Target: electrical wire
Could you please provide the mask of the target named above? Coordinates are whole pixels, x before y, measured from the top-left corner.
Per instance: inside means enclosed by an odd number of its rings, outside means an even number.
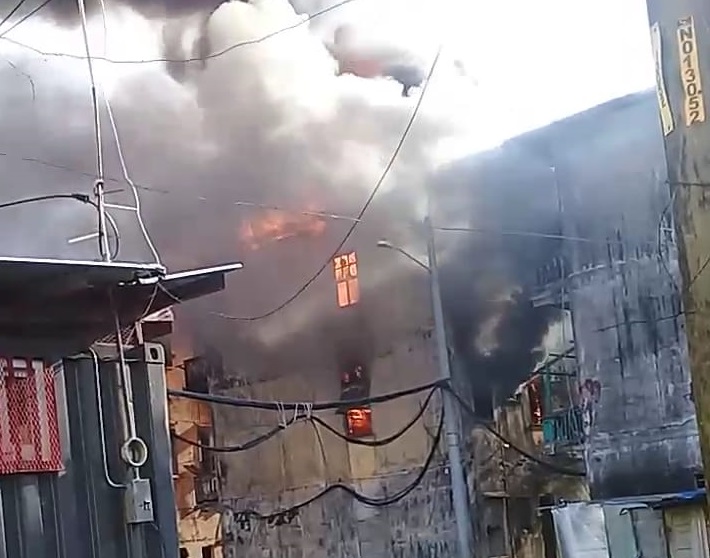
[[[402,500],[420,485],[431,466],[435,456],[437,447],[441,441],[444,422],[444,415],[442,411],[435,438],[430,451],[414,480],[408,485],[391,496],[382,498],[373,498],[360,493],[348,485],[341,483],[335,483],[328,486],[313,496],[293,506],[266,514],[252,509],[242,510],[234,510],[238,513],[253,517],[260,520],[269,521],[287,515],[292,514],[322,498],[328,494],[337,490],[344,491],[359,502],[370,507],[386,507]]]
[[[243,443],[224,446],[207,445],[173,432],[171,434],[172,437],[191,446],[217,453],[236,453],[250,450],[269,440],[285,429],[307,418],[307,415],[299,414],[292,420],[285,424],[279,424],[266,432]]]
[[[141,202],[137,187],[130,176],[125,159],[123,150],[113,111],[111,107],[109,99],[105,95],[104,99],[106,108],[117,149],[118,158],[122,171],[125,180],[130,186],[134,201],[134,210],[141,232],[148,247],[156,263],[162,266],[162,262],[158,252],[149,234],[142,215]]]
[[[74,193],[64,193],[62,194],[52,194],[42,195],[24,198],[7,202],[0,203],[0,209],[14,207],[32,203],[58,199],[71,199],[85,203],[90,203],[91,201],[90,197],[86,194]]]
[[[22,7],[26,0],[20,0],[11,10],[0,22],[0,27],[1,27],[10,20],[15,13]]]
[[[194,447],[218,453],[235,453],[250,450],[274,437],[280,432],[299,422],[310,421],[314,426],[319,425],[339,438],[351,444],[372,447],[380,447],[388,445],[400,438],[405,434],[421,419],[429,405],[433,396],[440,388],[433,388],[427,396],[423,404],[418,411],[407,423],[394,433],[384,438],[376,440],[364,440],[343,434],[319,417],[301,413],[288,422],[279,424],[266,432],[243,443],[225,446],[217,446],[204,444],[176,433],[171,433],[174,438]]]
[[[21,18],[8,28],[0,33],[0,38],[4,38],[6,34],[10,33],[10,32],[23,23],[32,17],[50,3],[53,0],[46,0]],[[2,25],[0,23],[0,28]]]
[[[394,433],[384,438],[376,440],[365,440],[346,435],[334,428],[320,417],[314,416],[310,419],[314,425],[319,425],[337,437],[351,444],[369,447],[381,447],[389,445],[400,438],[410,430],[423,416],[430,404],[433,396],[440,388],[434,388],[428,394],[423,404],[414,416],[398,430]]]
[[[134,210],[138,224],[145,241],[155,261],[158,265],[162,265],[161,259],[157,250],[148,232],[142,215],[141,200],[136,186],[130,175],[121,142],[120,136],[108,95],[104,94],[104,101],[112,132],[123,177],[130,187],[134,201]],[[105,0],[99,0],[103,24],[104,40],[104,55],[108,38],[107,13]]]
[[[137,189],[152,193],[164,195],[179,195],[188,200],[198,203],[211,203],[222,206],[226,204],[241,207],[276,211],[334,220],[356,222],[361,222],[365,220],[352,215],[298,208],[292,208],[245,200],[221,201],[203,196],[186,194],[179,192],[138,183],[134,181],[133,186]],[[502,236],[512,236],[536,238],[547,238],[555,240],[565,240],[585,243],[610,244],[619,244],[623,242],[609,239],[604,240],[585,237],[540,233],[534,231],[514,230],[474,227],[452,227],[434,226],[434,230],[444,232],[463,232],[475,234],[488,234]],[[72,167],[37,158],[13,155],[6,152],[0,152],[0,156],[16,158],[25,162],[33,163],[64,171],[75,173],[79,175],[95,178],[95,174]],[[125,178],[105,177],[106,182],[118,183],[125,182]],[[124,192],[124,189],[119,188],[106,191],[106,195]],[[653,243],[658,244],[658,238]],[[667,213],[668,206],[663,213]]]
[[[59,194],[51,194],[29,197],[0,203],[0,209],[10,208],[39,202],[64,199],[77,201],[91,206],[98,211],[100,211],[98,204],[91,199],[87,194],[75,193],[63,193]],[[120,234],[115,220],[107,213],[108,221],[113,230],[115,241],[114,252],[117,253],[120,246]]]
[[[100,114],[96,81],[88,35],[88,25],[85,4],[85,0],[76,0],[79,12],[83,39],[90,82],[90,93],[92,106],[96,154],[96,160],[97,178],[95,184],[95,191],[99,206],[98,235],[99,252],[102,258],[111,260],[108,251],[105,226],[105,209],[103,205],[104,170],[103,149]]]
[[[103,410],[102,391],[100,374],[99,358],[97,352],[90,346],[89,351],[91,355],[95,382],[99,434],[102,459],[102,463],[104,475],[107,484],[112,488],[125,488],[125,485],[113,480],[110,473],[108,461],[104,414]]]
[[[261,43],[276,36],[302,26],[328,13],[357,0],[343,0],[331,6],[327,7],[301,18],[296,23],[276,30],[260,37],[235,43],[216,52],[201,57],[175,58],[160,57],[148,59],[118,60],[103,56],[93,56],[89,53],[85,56],[68,53],[56,52],[48,52],[16,40],[0,36],[4,40],[22,48],[28,49],[42,56],[49,57],[58,57],[82,60],[90,59],[97,60],[112,64],[130,64],[128,65],[159,63],[200,63],[212,59],[218,58],[236,49]],[[84,14],[85,10],[80,8]]]
[[[444,386],[446,381],[440,380],[390,393],[358,399],[350,399],[338,401],[318,402],[280,402],[240,399],[227,396],[194,392],[182,390],[167,390],[168,396],[189,399],[239,408],[248,408],[282,412],[286,410],[297,411],[303,409],[309,409],[313,411],[340,409],[344,407],[359,406],[386,402]]]
[[[539,458],[519,447],[504,436],[486,422],[480,419],[473,409],[454,389],[447,385],[443,389],[448,389],[458,403],[471,417],[476,423],[482,426],[495,437],[527,459],[560,474],[567,476],[586,477],[586,472],[577,471],[572,469],[568,469]]]
[[[357,215],[356,219],[328,258],[312,277],[305,282],[296,292],[276,307],[267,312],[256,316],[248,317],[234,316],[215,311],[213,314],[226,319],[238,321],[257,321],[274,315],[289,305],[308,289],[330,265],[332,261],[350,238],[388,176],[403,147],[418,114],[441,55],[442,46],[439,46],[436,53],[416,104],[395,148],[377,182]]]

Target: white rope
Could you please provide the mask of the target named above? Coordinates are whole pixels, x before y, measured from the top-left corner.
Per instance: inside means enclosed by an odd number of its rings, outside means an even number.
[[[104,93],[104,100],[112,132],[116,146],[119,161],[124,179],[131,189],[134,201],[134,207],[129,209],[134,210],[138,224],[144,239],[155,261],[158,265],[162,265],[159,254],[149,234],[142,215],[141,206],[141,201],[137,186],[130,175],[124,154],[117,125],[108,95]],[[107,12],[105,0],[99,0],[102,16],[104,35],[104,56],[106,56],[106,49],[108,33],[107,22]]]

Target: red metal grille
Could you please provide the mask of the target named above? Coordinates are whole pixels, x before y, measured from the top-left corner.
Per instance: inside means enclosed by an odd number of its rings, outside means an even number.
[[[0,474],[54,472],[62,470],[62,456],[57,414],[55,386],[53,369],[38,359],[0,357]]]

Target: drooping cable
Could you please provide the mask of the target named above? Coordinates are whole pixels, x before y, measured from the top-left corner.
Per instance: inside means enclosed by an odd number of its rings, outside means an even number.
[[[250,450],[269,440],[285,429],[305,419],[306,415],[299,415],[291,421],[285,424],[281,423],[267,431],[243,443],[224,446],[206,445],[174,432],[170,435],[176,439],[191,446],[217,453],[236,453]]]
[[[148,447],[145,441],[138,435],[135,411],[135,406],[131,373],[125,354],[125,348],[121,333],[122,333],[120,319],[113,291],[108,292],[114,320],[119,371],[120,384],[126,420],[126,425],[125,439],[121,446],[121,456],[124,461],[131,469],[135,479],[140,479],[140,469],[146,462],[148,458]]]
[[[529,460],[560,474],[568,476],[583,477],[587,476],[585,472],[565,468],[535,456],[516,445],[479,417],[468,403],[453,389],[449,385],[443,389],[448,389],[453,395],[455,399],[464,411],[466,411],[476,423],[482,426],[495,437],[521,455]]]
[[[308,421],[312,422],[314,426],[319,425],[339,438],[351,444],[372,447],[380,447],[388,445],[402,437],[420,420],[426,411],[434,394],[440,388],[433,388],[427,396],[423,404],[414,416],[404,425],[394,433],[386,437],[375,440],[364,440],[346,435],[334,428],[324,420],[308,412],[299,414],[286,423],[281,423],[267,431],[243,443],[224,446],[219,446],[204,444],[173,432],[172,437],[194,447],[218,453],[235,453],[250,450],[274,437],[280,432],[299,422]]]
[[[388,445],[399,439],[409,431],[423,416],[430,404],[433,396],[440,388],[434,388],[429,393],[417,413],[406,423],[394,433],[386,437],[375,440],[366,440],[352,437],[340,432],[318,416],[314,416],[310,419],[313,423],[319,425],[332,434],[350,444],[371,447],[380,447]]]
[[[314,411],[319,411],[333,409],[339,409],[349,406],[361,406],[386,402],[430,390],[444,385],[441,379],[437,381],[390,393],[358,399],[351,399],[339,401],[315,402],[290,402],[278,403],[271,401],[266,401],[242,399],[221,395],[209,394],[180,390],[168,390],[167,392],[170,397],[184,398],[240,408],[249,408],[275,411],[279,412],[284,410],[295,411],[309,407]]]
[[[347,493],[360,503],[372,507],[385,507],[401,501],[421,484],[435,457],[437,448],[441,440],[444,422],[444,416],[442,411],[435,438],[428,454],[416,477],[412,482],[389,497],[379,498],[373,498],[362,494],[344,483],[335,483],[328,486],[313,496],[293,506],[280,510],[268,513],[264,513],[253,509],[241,510],[234,510],[235,512],[250,516],[260,520],[272,520],[295,512],[311,504],[332,492],[340,490]]]
[[[95,380],[98,422],[100,442],[101,446],[103,471],[105,479],[108,485],[113,488],[126,488],[124,485],[113,480],[110,474],[108,462],[104,415],[103,410],[102,393],[100,373],[99,358],[97,353],[93,348],[89,348],[92,359]]]
[[[104,93],[104,101],[113,136],[115,143],[120,166],[124,180],[130,186],[134,201],[134,210],[138,224],[144,239],[155,261],[158,265],[162,265],[159,254],[148,232],[142,215],[141,200],[135,183],[131,178],[126,161],[117,125],[108,95]],[[107,13],[105,0],[99,0],[103,24],[104,42],[104,55],[108,38]]]

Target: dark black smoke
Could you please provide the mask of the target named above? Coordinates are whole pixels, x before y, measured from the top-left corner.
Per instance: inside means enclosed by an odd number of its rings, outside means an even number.
[[[442,293],[451,341],[458,365],[472,393],[477,411],[483,415],[490,414],[494,395],[499,402],[508,397],[529,374],[541,355],[538,349],[557,312],[549,308],[534,308],[531,299],[540,287],[537,283],[538,270],[560,256],[561,242],[557,239],[496,234],[496,231],[525,232],[559,235],[560,231],[556,177],[544,154],[534,152],[517,140],[511,140],[499,149],[455,163],[439,177],[446,184],[439,209],[456,226],[471,227],[488,232],[473,233],[440,232],[452,245],[442,264]]]
[[[497,150],[456,163],[438,179],[443,180],[442,211],[458,225],[494,230],[520,231],[585,238],[592,242],[485,234],[440,233],[449,235],[461,234],[461,240],[449,250],[442,266],[443,297],[454,349],[481,413],[490,412],[493,394],[501,402],[526,378],[541,355],[536,351],[550,324],[560,314],[551,308],[533,308],[529,298],[540,292],[545,284],[589,266],[608,262],[610,221],[622,223],[624,237],[648,245],[648,232],[622,210],[651,202],[636,199],[636,191],[618,185],[643,179],[655,172],[652,147],[656,145],[657,109],[652,91],[625,96],[506,142]],[[494,348],[486,352],[476,343],[491,315],[503,314],[495,330]],[[519,288],[508,303],[495,300],[496,295],[506,292],[505,284]],[[557,273],[543,279],[540,269],[557,265]],[[664,207],[653,207],[650,212],[660,215]],[[652,251],[656,242],[651,238]]]

